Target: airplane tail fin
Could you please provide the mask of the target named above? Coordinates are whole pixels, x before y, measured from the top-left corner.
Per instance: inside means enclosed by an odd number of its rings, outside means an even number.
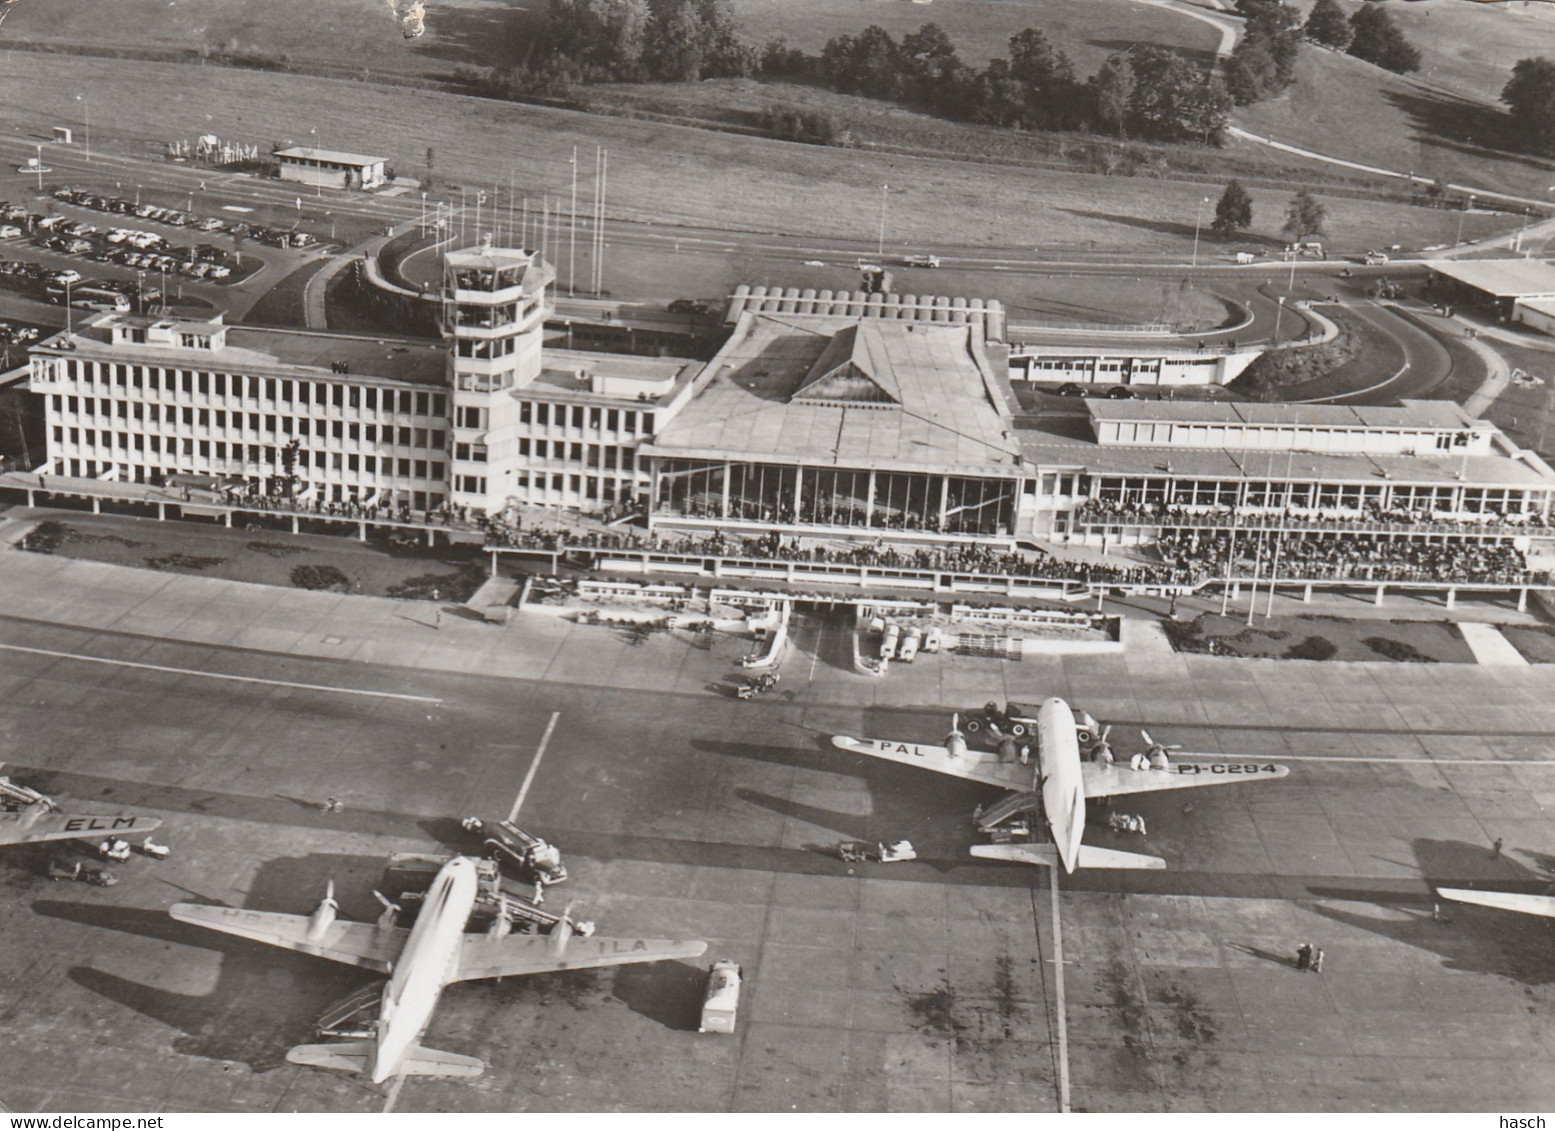
[[[480,1059],[417,1045],[407,1054],[400,1067],[400,1073],[406,1075],[454,1077],[472,1077],[481,1075],[486,1067]]]
[[[973,845],[970,852],[974,857],[1054,867],[1062,866],[1056,848],[1051,844],[1009,844],[1005,845]],[[1085,845],[1080,845],[1076,868],[1115,869],[1164,869],[1166,863],[1162,858]]]
[[[289,1050],[285,1059],[294,1064],[366,1074],[374,1051],[373,1041],[354,1040],[335,1043],[300,1045]],[[397,1074],[403,1075],[475,1077],[483,1073],[485,1064],[479,1059],[415,1045],[409,1050],[399,1065]]]
[[[357,1040],[325,1044],[310,1044],[295,1046],[288,1050],[286,1057],[288,1062],[306,1066],[335,1069],[355,1073],[365,1072],[374,1047],[371,1041]]]

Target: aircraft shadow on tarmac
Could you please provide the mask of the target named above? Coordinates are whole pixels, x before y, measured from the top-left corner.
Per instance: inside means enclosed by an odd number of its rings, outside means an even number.
[[[179,1054],[243,1063],[260,1072],[284,1065],[287,1048],[312,1039],[314,1021],[329,1004],[377,978],[370,972],[179,923],[161,908],[138,908],[40,899],[31,905],[37,914],[129,935],[137,935],[166,944],[162,964],[170,981],[184,976],[188,947],[221,954],[217,983],[206,993],[191,994],[136,982],[90,966],[73,966],[68,973],[72,982],[178,1031],[172,1046]],[[323,897],[327,880],[334,878],[342,917],[372,922],[379,909],[371,893],[382,875],[383,857],[321,855],[273,860],[259,868],[243,907],[309,914]],[[187,898],[187,889],[178,888],[174,901]]]
[[[1529,915],[1434,899],[1431,892],[1421,896],[1401,895],[1397,889],[1380,891],[1334,885],[1308,888],[1310,894],[1321,899],[1419,905],[1409,908],[1405,917],[1376,917],[1333,906],[1314,905],[1313,910],[1323,917],[1437,954],[1450,969],[1503,976],[1530,986],[1555,983],[1555,921]],[[1482,844],[1422,838],[1412,844],[1423,879],[1433,887],[1472,887],[1482,889],[1545,893],[1550,889],[1549,857],[1532,853],[1540,870],[1531,869],[1505,856],[1493,857]],[[1445,921],[1436,921],[1432,914],[1433,901],[1440,909]]]

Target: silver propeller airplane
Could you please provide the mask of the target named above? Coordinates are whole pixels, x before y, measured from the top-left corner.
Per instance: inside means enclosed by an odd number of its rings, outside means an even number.
[[[1041,704],[1035,723],[1035,767],[1027,765],[1023,754],[1016,760],[1008,742],[995,751],[970,751],[956,721],[943,746],[835,736],[832,741],[841,750],[888,760],[1017,791],[1001,805],[1013,812],[1042,809],[1053,843],[973,845],[971,852],[975,857],[1062,867],[1071,874],[1077,867],[1155,869],[1166,866],[1162,858],[1084,845],[1085,802],[1089,798],[1277,779],[1287,777],[1290,768],[1270,763],[1217,762],[1170,765],[1165,752],[1169,748],[1153,743],[1149,758],[1136,757],[1131,769],[1114,765],[1104,730],[1088,761],[1081,760],[1078,730],[1091,734],[1089,720],[1081,721],[1064,700],[1054,697]]]
[[[456,856],[442,867],[428,891],[416,924],[408,929],[394,925],[395,905],[385,902],[385,914],[374,924],[338,920],[332,881],[325,898],[311,916],[182,903],[170,907],[173,919],[388,975],[370,1039],[295,1046],[286,1056],[293,1063],[365,1073],[377,1084],[397,1075],[478,1076],[485,1064],[477,1058],[426,1048],[419,1043],[445,987],[456,982],[574,969],[622,965],[701,956],[708,945],[703,941],[588,937],[573,938],[571,917],[563,917],[547,936],[466,932],[478,893],[476,861]]]
[[[160,819],[141,816],[121,815],[83,815],[63,813],[53,799],[35,790],[17,784],[0,774],[0,846],[49,841],[104,837],[122,838],[131,834],[148,833],[163,824]]]

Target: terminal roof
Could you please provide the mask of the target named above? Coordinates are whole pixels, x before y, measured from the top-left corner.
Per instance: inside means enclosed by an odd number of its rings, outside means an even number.
[[[370,165],[384,162],[386,158],[348,152],[300,146],[294,146],[275,151],[275,157],[356,166]]]
[[[1555,295],[1555,267],[1538,260],[1517,258],[1487,260],[1435,260],[1428,263],[1432,271],[1499,298],[1529,295]]]
[[[1093,421],[1167,421],[1175,423],[1234,424],[1319,427],[1328,429],[1353,428],[1424,430],[1465,428],[1476,422],[1459,406],[1449,401],[1407,400],[1396,406],[1364,406],[1205,401],[1149,400],[1114,400],[1106,398],[1087,398],[1084,403]]]
[[[110,315],[75,330],[70,346],[64,345],[67,335],[60,334],[43,344],[82,353],[102,351],[116,359],[143,359],[149,363],[188,369],[216,369],[270,376],[312,378],[321,375],[338,380],[342,377],[330,369],[333,363],[344,362],[350,379],[367,380],[377,379],[429,386],[446,385],[447,349],[436,340],[357,335],[236,325],[225,326],[226,348],[219,350],[195,349],[153,344],[111,344],[111,319],[125,320],[134,316]],[[190,320],[186,325],[190,332],[210,333],[211,323]]]
[[[1017,474],[1019,453],[1010,416],[995,375],[973,328],[884,321],[841,322],[833,317],[743,313],[729,341],[705,369],[690,403],[654,438],[646,453],[704,459],[772,459],[803,464],[981,475]]]
[[[1091,474],[1232,481],[1245,479],[1308,482],[1315,479],[1338,483],[1466,484],[1476,486],[1518,486],[1555,488],[1555,479],[1537,458],[1526,459],[1508,454],[1423,456],[1419,455],[1104,445],[1041,427],[1022,429],[1018,434],[1024,457],[1039,469],[1083,470]]]

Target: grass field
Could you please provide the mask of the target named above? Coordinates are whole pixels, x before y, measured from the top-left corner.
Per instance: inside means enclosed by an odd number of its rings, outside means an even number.
[[[1171,621],[1164,626],[1176,650],[1253,658],[1352,661],[1474,663],[1474,655],[1455,625],[1447,621],[1350,619],[1321,615],[1258,617],[1254,626],[1248,626],[1244,618],[1203,613],[1192,621]]]
[[[431,79],[450,75],[457,65],[492,66],[523,57],[536,17],[545,12],[545,0],[436,0],[428,5],[425,38],[408,43],[401,38],[384,0],[183,0],[172,5],[163,0],[47,0],[19,4],[3,25],[7,39],[64,45],[99,44],[135,49],[198,51],[283,58],[296,63],[341,68],[341,73],[394,73]],[[946,29],[967,63],[981,67],[991,56],[1004,54],[1009,36],[1029,26],[1040,27],[1068,53],[1083,74],[1090,74],[1107,55],[1141,42],[1176,46],[1207,60],[1219,39],[1212,28],[1162,9],[1119,0],[1087,0],[1083,8],[1057,0],[960,0],[935,6],[902,0],[735,0],[734,7],[747,39],[758,44],[781,32],[792,45],[817,53],[828,38],[878,24],[899,37],[932,20]]]
[[[1086,0],[1082,5],[1055,0],[942,0],[937,4],[916,3],[911,0],[733,0],[733,7],[748,38],[760,42],[782,33],[791,45],[817,54],[828,39],[841,34],[856,34],[869,25],[879,25],[898,39],[931,21],[944,28],[966,64],[981,67],[992,57],[1006,55],[1009,36],[1027,27],[1040,28],[1048,38],[1066,52],[1082,76],[1092,74],[1106,57],[1136,44],[1152,43],[1179,48],[1203,62],[1211,60],[1220,35],[1208,25],[1161,8],[1117,0]]]
[[[1541,54],[1555,56],[1555,5],[1543,2],[1473,3],[1461,0],[1363,0],[1384,8],[1423,57],[1418,77],[1491,102],[1497,101],[1516,61],[1527,56]],[[1353,0],[1338,0],[1348,14],[1361,5]],[[1308,13],[1314,0],[1296,0],[1295,6]]]
[[[1238,110],[1236,122],[1250,131],[1332,156],[1538,199],[1552,199],[1546,189],[1555,182],[1555,162],[1520,153],[1522,139],[1512,130],[1510,118],[1490,103],[1458,96],[1388,73],[1359,60],[1316,47],[1304,49],[1297,63],[1297,83],[1282,96]]]
[[[211,131],[238,138],[306,137],[312,125],[329,144],[415,163],[433,145],[440,178],[471,186],[506,183],[511,169],[519,192],[558,199],[568,191],[572,147],[588,154],[597,142],[610,150],[612,216],[771,232],[859,238],[871,244],[878,225],[879,185],[890,184],[889,227],[899,246],[1005,246],[1133,252],[1183,251],[1192,243],[1194,211],[1216,185],[1056,172],[798,145],[674,126],[342,81],[221,68],[204,68],[197,90],[187,86],[192,69],[183,65],[42,56],[26,52],[5,54],[9,119],[24,136],[44,135],[77,91],[91,92],[95,146],[141,156],[160,140]],[[1457,224],[1450,214],[1371,201],[1332,198],[1329,243],[1344,249],[1396,242],[1415,247],[1447,240]],[[1287,195],[1255,192],[1257,235],[1277,239]]]
[[[61,557],[290,588],[299,587],[298,567],[313,567],[313,574],[338,575],[342,591],[365,595],[426,599],[433,587],[448,602],[463,602],[486,578],[479,556],[472,561],[450,561],[327,535],[293,535],[282,530],[238,531],[191,522],[159,522],[104,515],[64,513],[36,528],[29,542]],[[446,549],[437,552],[447,559],[454,552]]]

